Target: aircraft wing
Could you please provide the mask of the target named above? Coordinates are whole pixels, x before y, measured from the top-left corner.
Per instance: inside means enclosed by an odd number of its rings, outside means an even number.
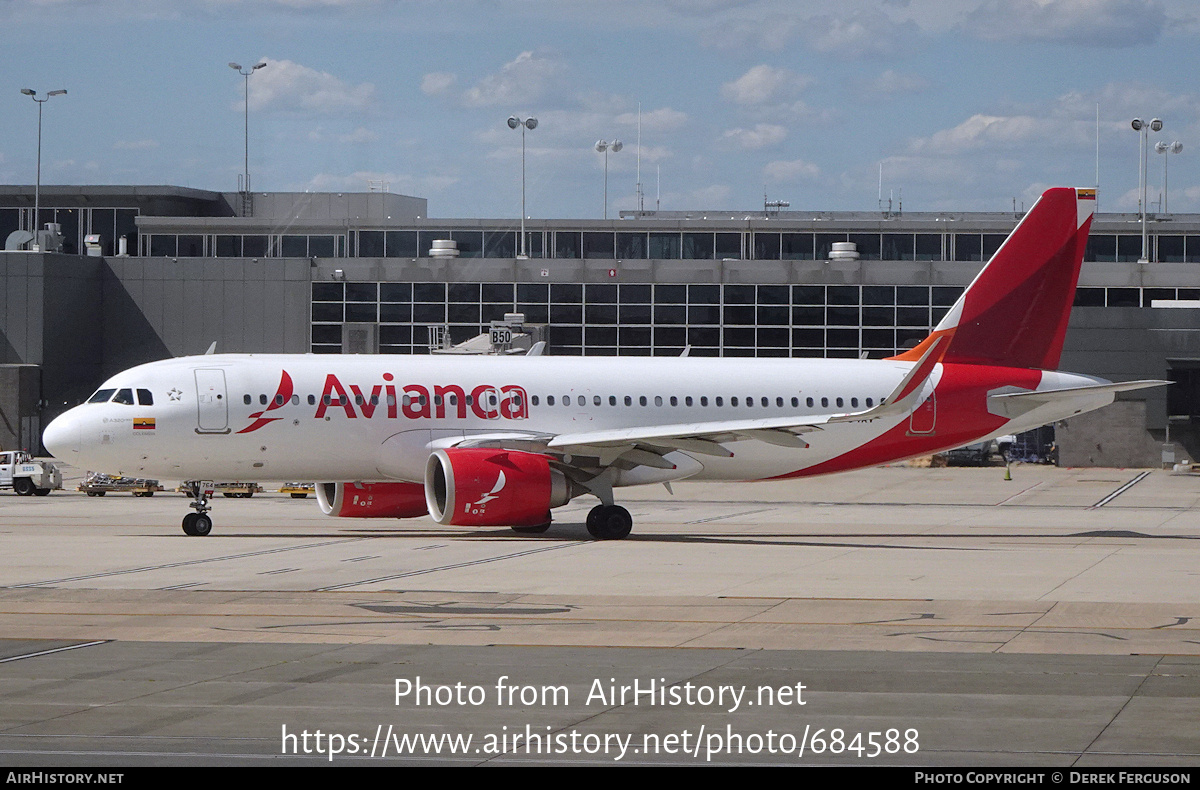
[[[674,451],[719,457],[732,457],[733,453],[723,443],[750,440],[791,448],[806,448],[809,444],[801,437],[805,433],[820,430],[827,424],[906,416],[919,401],[925,383],[934,370],[943,350],[944,338],[937,337],[889,395],[876,406],[861,411],[805,417],[758,418],[644,426],[562,434],[504,433],[475,435],[451,442],[459,447],[503,447],[508,449],[550,453],[563,458],[564,463],[602,469],[615,464],[626,467],[642,465],[668,469],[674,466],[662,457]]]

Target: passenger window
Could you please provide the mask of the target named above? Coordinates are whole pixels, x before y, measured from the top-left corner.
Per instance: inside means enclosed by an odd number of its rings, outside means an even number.
[[[732,407],[737,407],[739,404],[739,398],[735,396],[730,398],[730,403]]]
[[[850,403],[851,401],[851,407],[856,408],[858,407],[858,400],[856,397],[852,397]]]
[[[692,396],[686,396],[685,399],[685,405],[689,407],[693,406],[693,400]]]
[[[799,401],[798,397],[792,397],[791,400],[791,404],[793,408],[798,408],[799,406]]]
[[[784,401],[782,397],[777,397],[776,400],[776,406],[779,407],[783,407],[784,405]]]
[[[810,408],[814,406],[814,399],[810,397],[809,396],[806,400],[806,406]]]
[[[596,395],[594,396],[593,397],[593,402],[595,406],[600,406],[602,402],[600,396]]]
[[[663,404],[663,400],[661,396],[655,396],[654,400],[655,406],[662,406]]]
[[[708,400],[707,396],[701,396],[700,399],[700,404],[703,408],[708,406]]]
[[[836,399],[836,406],[840,408],[843,407],[843,398],[839,397],[837,398]]]
[[[307,401],[310,406],[315,405],[316,401],[316,396],[311,394],[307,396]]]
[[[276,394],[274,401],[276,406],[282,406],[284,403],[284,396],[281,394]]]
[[[609,398],[609,402],[610,406],[616,406],[617,404],[617,400],[616,396],[611,396],[610,394]]]
[[[536,406],[540,405],[539,404],[539,396],[535,395],[531,397],[531,405]]]
[[[88,403],[103,403],[108,402],[114,393],[116,389],[100,389],[88,401]]]
[[[869,397],[865,399],[865,404],[868,408],[873,406],[873,399]]]
[[[127,405],[134,405],[133,394],[132,389],[128,388],[123,388],[118,390],[112,400],[112,402]]]
[[[138,401],[139,405],[146,406],[153,405],[153,397],[149,389],[138,389],[137,391]]]
[[[828,407],[829,403],[829,401],[827,397],[822,397],[821,400],[821,406],[824,407]]]
[[[252,403],[252,399],[250,395],[245,393],[244,398],[244,403],[245,405],[249,405]]]
[[[291,398],[291,404],[294,405],[298,405],[299,403],[299,396],[295,394],[293,394]]]
[[[723,405],[723,399],[721,396],[717,396],[714,401],[716,407],[722,407]]]
[[[323,405],[327,406],[331,405],[331,395],[326,394],[322,396]]]
[[[670,399],[670,405],[672,406],[676,406],[678,405],[678,401],[676,396],[671,396]]]
[[[624,405],[627,406],[631,406],[632,404],[632,400],[631,396],[626,395],[625,397],[624,395]]]
[[[267,396],[264,394],[260,394],[259,398],[260,404],[261,405],[266,405],[268,401],[267,400]]]
[[[762,397],[761,400],[761,405],[766,408],[769,404],[769,399],[766,397]],[[780,400],[780,405],[782,405],[782,399],[778,399]]]
[[[579,406],[586,406],[586,397],[580,394],[577,398],[577,402]]]
[[[551,395],[547,397],[547,404],[551,406],[555,405],[555,396]]]

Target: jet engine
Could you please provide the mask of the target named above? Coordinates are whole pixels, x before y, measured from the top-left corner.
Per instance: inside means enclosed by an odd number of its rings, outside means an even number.
[[[466,526],[537,526],[550,522],[550,509],[567,503],[571,497],[571,485],[561,472],[550,467],[550,458],[541,454],[494,449],[451,449],[434,451],[427,461],[425,476],[425,495],[429,513],[439,524]]]
[[[317,483],[316,488],[317,501],[325,514],[338,517],[381,518],[409,518],[427,515],[427,509],[424,488],[420,483],[391,482],[371,483]]]

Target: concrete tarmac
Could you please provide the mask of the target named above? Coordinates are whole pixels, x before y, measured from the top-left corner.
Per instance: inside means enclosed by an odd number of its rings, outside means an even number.
[[[1200,478],[1153,471],[1018,466],[1009,482],[1001,469],[883,468],[827,478],[759,484],[681,484],[619,491],[636,524],[626,541],[592,542],[582,523],[592,503],[584,498],[555,511],[556,525],[540,537],[519,536],[506,529],[443,528],[428,520],[329,519],[313,502],[276,494],[215,501],[213,534],[187,538],[178,525],[188,508],[182,495],[88,497],[71,491],[30,498],[0,493],[0,760],[8,765],[273,764],[322,761],[336,764],[417,763],[895,764],[952,766],[1193,766],[1200,762]]]

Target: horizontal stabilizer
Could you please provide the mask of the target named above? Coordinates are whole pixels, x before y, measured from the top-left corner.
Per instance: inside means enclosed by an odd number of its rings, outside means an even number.
[[[990,399],[1002,399],[1009,402],[1051,403],[1057,400],[1084,395],[1122,392],[1168,385],[1173,382],[1163,380],[1140,380],[1127,382],[1118,382],[1041,391],[1028,391],[998,394],[989,396]]]

